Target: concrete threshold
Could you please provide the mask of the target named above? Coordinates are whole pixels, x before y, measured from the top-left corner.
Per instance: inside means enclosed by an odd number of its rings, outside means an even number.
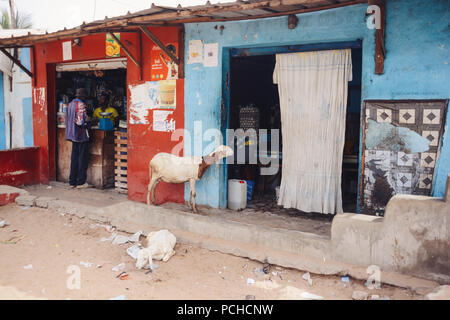
[[[101,208],[84,204],[78,204],[71,201],[49,199],[46,206],[41,203],[40,207],[52,209],[60,213],[74,215],[80,218],[86,217],[95,221],[113,225],[120,231],[126,232],[131,234],[141,230],[146,234],[151,231],[162,229],[168,229],[176,235],[178,242],[220,252],[280,266],[325,275],[342,275],[365,281],[370,276],[366,268],[336,261],[330,258],[332,247],[330,238],[325,236],[293,230],[252,225],[228,220],[221,218],[201,215],[129,201],[125,201]],[[436,282],[391,272],[382,272],[381,279],[382,283],[409,289],[416,293],[423,294],[430,292],[440,284]],[[19,196],[17,203],[21,204]],[[26,205],[30,205],[29,199]]]

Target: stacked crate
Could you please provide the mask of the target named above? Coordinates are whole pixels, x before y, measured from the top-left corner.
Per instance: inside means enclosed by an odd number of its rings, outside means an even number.
[[[115,141],[114,139],[115,145],[115,188],[117,192],[124,193],[128,193],[127,182],[127,133],[125,132],[116,131],[115,134]]]
[[[245,129],[243,130],[251,129],[255,129],[257,132],[259,128],[259,119],[260,121],[259,113],[259,109],[252,105],[248,105],[250,106],[241,107],[239,111],[239,120],[240,128]]]

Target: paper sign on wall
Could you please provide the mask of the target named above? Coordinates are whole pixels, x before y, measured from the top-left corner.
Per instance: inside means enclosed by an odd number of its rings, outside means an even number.
[[[188,64],[198,63],[202,63],[203,61],[203,44],[201,40],[190,40],[189,43]]]
[[[71,41],[66,41],[62,43],[63,59],[64,61],[68,60],[72,60],[72,45]]]
[[[153,131],[166,132],[173,132],[175,129],[175,122],[174,118],[168,119],[169,115],[173,115],[173,111],[167,110],[154,110],[153,113]]]
[[[178,79],[178,66],[167,54],[163,52],[159,46],[153,45],[151,52],[151,70],[152,80],[165,80]],[[178,43],[168,43],[164,46],[176,56],[178,56]]]
[[[165,80],[163,81],[150,81],[137,85],[129,85],[131,95],[130,98],[130,124],[149,124],[148,118],[150,109],[176,109],[176,80]]]
[[[42,88],[34,88],[33,91],[33,102],[38,105],[39,105],[41,111],[46,105],[46,94],[45,87],[40,87]]]
[[[205,67],[217,67],[218,65],[218,43],[209,43],[204,45],[204,60],[203,62]]]

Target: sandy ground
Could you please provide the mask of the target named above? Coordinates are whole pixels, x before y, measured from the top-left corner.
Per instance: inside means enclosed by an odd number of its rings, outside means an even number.
[[[325,299],[351,299],[354,290],[360,290],[391,299],[422,299],[407,290],[384,285],[380,289],[368,290],[362,281],[351,279],[349,283],[343,282],[340,277],[312,275],[312,287],[302,277],[304,272],[271,266],[268,275],[253,270],[263,268],[261,263],[238,257],[180,244],[175,246],[176,254],[168,262],[154,261],[158,268],[148,275],[146,270],[137,270],[134,266],[135,261],[125,251],[132,244],[114,245],[110,242],[100,242],[101,238],[110,236],[107,230],[89,220],[61,214],[46,209],[21,207],[14,204],[0,207],[0,220],[5,219],[9,225],[0,229],[0,299],[109,299],[123,295],[128,299],[245,299],[248,294],[258,299],[302,299],[302,293],[306,292],[321,296]],[[80,289],[69,289],[67,283],[74,284],[74,275],[70,270],[80,270]],[[122,262],[127,266],[119,272],[111,269]],[[130,276],[123,280],[117,277],[123,270]],[[80,262],[93,263],[90,267],[82,266]],[[253,279],[255,283],[247,285],[247,278]]]

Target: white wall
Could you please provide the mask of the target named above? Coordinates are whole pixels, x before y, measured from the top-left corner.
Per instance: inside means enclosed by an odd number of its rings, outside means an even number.
[[[16,65],[12,66],[12,61],[3,54],[0,53],[0,69],[3,73],[3,78],[5,126],[5,138],[6,149],[13,148],[27,147],[32,145],[32,136],[33,130],[31,121],[26,121],[32,114],[31,106],[23,101],[27,98],[31,99],[31,78]],[[22,61],[22,64],[29,65],[29,54],[19,52],[19,56],[26,57],[28,61]],[[10,139],[10,114],[12,121],[12,139]],[[10,89],[10,77],[12,77],[12,92]],[[19,51],[24,50],[30,49],[19,49]]]

